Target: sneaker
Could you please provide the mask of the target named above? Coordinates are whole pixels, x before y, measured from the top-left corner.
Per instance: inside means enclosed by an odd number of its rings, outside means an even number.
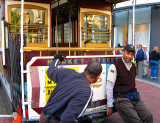
[[[153,79],[153,77],[150,78]]]

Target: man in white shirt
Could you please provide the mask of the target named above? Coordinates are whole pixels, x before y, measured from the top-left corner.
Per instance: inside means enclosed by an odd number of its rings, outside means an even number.
[[[144,54],[143,67],[143,75],[144,77],[147,76],[147,71],[149,63],[149,51],[147,50],[147,46],[143,46]]]
[[[139,93],[137,90],[135,82],[136,72],[136,68],[132,61],[135,55],[135,49],[133,45],[126,45],[122,53],[123,54],[122,59],[119,60],[113,64],[110,65],[108,72],[106,89],[107,99],[107,114],[108,116],[112,114],[113,112],[113,97],[115,100],[115,106],[117,111],[122,118],[125,123],[153,123],[153,117],[151,113],[146,107],[142,101],[141,101]]]

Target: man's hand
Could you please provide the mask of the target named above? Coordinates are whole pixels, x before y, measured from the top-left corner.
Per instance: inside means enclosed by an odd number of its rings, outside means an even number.
[[[113,109],[111,108],[107,108],[107,116],[109,116],[113,113]]]
[[[57,55],[53,58],[55,59],[59,59],[61,63],[65,58],[66,57],[61,55]]]

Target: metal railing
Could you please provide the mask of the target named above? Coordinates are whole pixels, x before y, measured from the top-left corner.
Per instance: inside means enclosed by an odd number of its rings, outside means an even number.
[[[85,56],[86,54],[86,52],[92,51],[96,51],[94,52],[99,51],[104,51],[106,56],[107,54],[107,52],[110,51],[123,50],[123,48],[79,48],[75,47],[77,48],[73,47],[72,48],[64,47],[49,47],[51,48],[45,47],[24,47],[23,50],[24,48],[24,52],[26,52],[39,51],[40,52],[40,56],[42,56],[42,52],[47,51],[62,51],[67,52],[65,51],[70,51],[74,52],[74,56],[78,55],[77,54],[77,51],[83,51],[84,53]]]

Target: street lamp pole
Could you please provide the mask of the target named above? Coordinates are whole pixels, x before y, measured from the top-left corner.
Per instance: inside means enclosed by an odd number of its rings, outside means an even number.
[[[24,77],[23,73],[24,75],[23,71],[24,73],[23,60],[24,60],[23,55],[23,18],[24,4],[24,0],[21,0],[21,39],[20,37],[21,41],[20,47],[21,59],[21,84],[22,98],[22,106],[23,114],[23,118],[25,118],[25,111],[24,96]]]
[[[133,46],[135,46],[135,0],[133,0],[133,37],[132,35]]]

